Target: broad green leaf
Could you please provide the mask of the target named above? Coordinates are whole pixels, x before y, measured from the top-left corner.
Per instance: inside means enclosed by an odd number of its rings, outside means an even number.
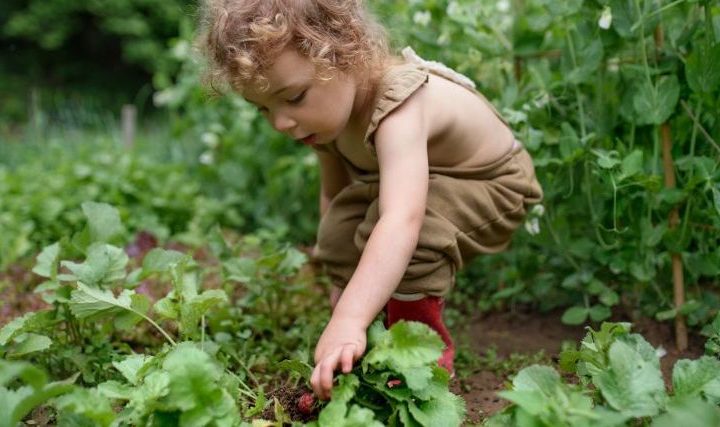
[[[445,389],[444,393],[439,393],[429,400],[413,403],[409,402],[408,408],[411,415],[423,426],[452,427],[461,426],[465,415],[465,404],[462,398],[453,394],[449,391]]]
[[[674,393],[675,397],[689,397],[696,396],[701,394],[714,404],[720,404],[720,360],[708,356],[704,356],[696,360],[680,360],[674,365],[672,380]]]
[[[0,358],[0,386],[5,386],[17,379],[21,379],[35,389],[41,388],[43,386],[47,383],[47,374],[42,370],[27,362],[21,361],[7,361]]]
[[[575,306],[567,309],[563,314],[561,321],[566,324],[571,325],[578,325],[583,324],[586,320],[588,316],[588,308],[581,306]]]
[[[103,396],[109,399],[120,400],[130,400],[132,397],[135,390],[132,386],[115,381],[107,381],[102,383],[97,386],[97,391]]]
[[[228,299],[227,294],[221,290],[215,289],[213,290],[208,290],[185,301],[180,305],[181,321],[180,325],[181,331],[185,334],[190,334],[198,329],[198,323],[201,317],[205,315],[210,309],[221,304],[227,303]]]
[[[698,93],[710,94],[720,87],[720,67],[717,66],[720,64],[720,43],[716,43],[708,48],[705,43],[701,42],[696,44],[695,49],[688,55],[686,63],[686,73],[688,84],[692,90]]]
[[[427,386],[433,375],[430,365],[440,357],[444,345],[439,336],[426,325],[418,322],[401,321],[393,325],[380,339],[376,346],[371,349],[363,359],[363,367],[372,366],[376,368],[386,367],[402,375],[410,389],[417,390],[422,389]]]
[[[643,171],[643,152],[640,150],[635,150],[624,158],[622,162],[621,169],[620,181],[629,177],[631,177],[640,173]]]
[[[599,322],[608,318],[612,315],[611,310],[606,306],[597,304],[590,307],[589,313],[590,319],[596,322]]]
[[[27,332],[38,332],[51,326],[54,321],[54,315],[52,310],[44,310],[42,311],[25,313],[22,317],[15,318],[0,329],[0,345],[6,345],[17,335]]]
[[[633,335],[620,337],[611,345],[608,354],[609,364],[607,369],[593,376],[593,382],[600,390],[604,398],[612,407],[626,415],[637,417],[654,416],[664,407],[666,398],[664,382],[659,367],[659,362],[654,350],[640,335]]]
[[[121,236],[125,231],[120,218],[118,210],[112,206],[104,203],[86,202],[82,204],[82,209],[88,221],[88,228],[93,242],[110,242],[116,237]]]
[[[671,115],[674,111],[679,98],[680,87],[676,75],[660,78],[654,85],[646,80],[643,80],[633,98],[633,106],[637,119],[636,124],[641,125],[646,125],[651,124],[658,125],[664,123]]]
[[[154,248],[143,258],[142,276],[146,277],[151,274],[156,273],[163,273],[168,272],[174,268],[178,264],[189,261],[191,258],[190,256],[173,250],[168,250],[160,248]]]
[[[68,279],[77,280],[91,286],[100,286],[108,284],[124,279],[126,275],[125,268],[129,260],[127,255],[123,249],[114,246],[101,243],[95,243],[88,248],[87,258],[84,263],[79,264],[68,261],[62,261],[61,265],[67,268],[73,273],[73,277],[63,277],[63,279]]]
[[[132,297],[135,293],[129,290],[125,290],[116,298],[111,291],[92,288],[80,282],[79,281],[77,290],[73,291],[71,301],[69,304],[71,312],[80,319],[88,319],[111,318],[128,311],[135,313],[138,316],[143,317],[144,313],[137,309],[142,307],[134,306]]]
[[[138,354],[128,356],[121,361],[116,361],[112,362],[113,366],[127,379],[127,381],[134,385],[138,385],[140,381],[140,370],[153,360],[153,356]]]
[[[62,417],[64,413],[81,416],[88,421],[97,426],[109,426],[114,420],[116,415],[112,409],[109,399],[104,396],[95,389],[90,389],[76,388],[72,393],[66,394],[55,399],[54,405],[59,411]]]
[[[15,346],[7,353],[13,357],[23,356],[29,354],[46,350],[51,347],[53,342],[50,338],[44,335],[29,333],[19,335],[15,339]]]
[[[518,373],[513,380],[513,390],[524,391],[538,391],[546,395],[550,395],[560,383],[560,376],[554,369],[546,366],[537,365],[533,365],[525,368]]]
[[[699,398],[684,398],[676,400],[674,399],[669,403],[667,413],[660,416],[653,420],[652,427],[707,427],[720,425],[720,408]]]
[[[176,301],[175,290],[169,292],[166,296],[155,303],[153,307],[153,311],[159,315],[165,318],[174,320],[178,319],[180,314],[177,301]]]
[[[171,408],[182,411],[181,424],[192,425],[204,425],[213,423],[224,424],[230,420],[239,420],[239,415],[233,398],[220,385],[222,370],[208,354],[200,350],[193,343],[181,343],[168,354],[163,363],[163,370],[169,374],[170,378],[169,391],[164,401]]]
[[[332,401],[342,402],[347,403],[353,398],[360,384],[358,377],[351,373],[349,374],[341,375],[338,379],[338,385],[333,387],[332,392],[331,390]]]
[[[63,381],[47,384],[47,375],[41,370],[26,362],[10,362],[0,359],[0,409],[0,427],[15,427],[35,408],[52,398],[68,392],[74,388],[72,384],[76,377]],[[21,386],[16,389],[9,389],[4,387],[16,379],[20,379],[29,384]]]
[[[59,241],[55,243],[45,247],[37,257],[36,264],[32,271],[36,274],[46,278],[55,279],[57,273],[60,251],[60,246]]]
[[[130,295],[132,311],[129,311],[120,313],[114,318],[114,326],[120,330],[131,330],[136,324],[142,320],[140,314],[145,315],[148,311],[151,303],[148,297],[142,294],[133,293]]]

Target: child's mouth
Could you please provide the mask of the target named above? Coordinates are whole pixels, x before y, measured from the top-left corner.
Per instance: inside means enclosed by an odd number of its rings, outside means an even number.
[[[308,136],[299,140],[298,141],[306,145],[313,145],[317,139],[315,134],[312,134]]]

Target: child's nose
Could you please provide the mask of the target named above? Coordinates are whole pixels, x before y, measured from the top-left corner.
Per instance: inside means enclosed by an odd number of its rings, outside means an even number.
[[[275,114],[272,118],[272,125],[277,131],[282,132],[287,132],[293,128],[298,124],[292,118],[286,115],[282,114]]]

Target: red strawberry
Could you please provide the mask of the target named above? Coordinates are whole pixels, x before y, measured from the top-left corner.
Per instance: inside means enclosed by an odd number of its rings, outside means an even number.
[[[300,396],[298,403],[298,408],[300,412],[306,415],[312,414],[314,409],[315,403],[315,397],[311,392],[307,392]]]

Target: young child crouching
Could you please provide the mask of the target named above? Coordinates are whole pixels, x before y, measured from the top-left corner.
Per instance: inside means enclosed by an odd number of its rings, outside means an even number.
[[[347,373],[366,350],[366,329],[383,308],[388,326],[401,319],[422,321],[439,333],[447,346],[438,363],[453,372],[454,345],[442,319],[443,297],[453,288],[455,273],[477,254],[502,252],[508,245],[513,231],[521,224],[529,205],[540,202],[543,193],[536,179],[531,158],[500,115],[467,78],[439,64],[419,58],[407,47],[400,58],[389,53],[383,29],[375,22],[359,0],[210,0],[205,9],[206,29],[202,39],[213,79],[223,81],[257,107],[276,130],[316,150],[321,168],[321,216],[314,255],[325,267],[335,286],[331,296],[333,314],[316,346],[312,386],[320,398],[328,399],[336,369]]]

